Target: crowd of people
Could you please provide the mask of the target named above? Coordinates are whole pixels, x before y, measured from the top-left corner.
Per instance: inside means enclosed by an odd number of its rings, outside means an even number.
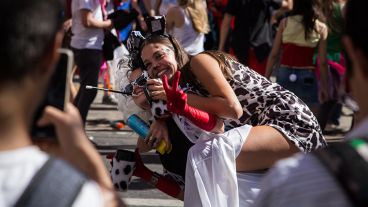
[[[103,0],[74,0],[63,2],[59,0],[36,0],[29,2],[14,0],[5,0],[0,3],[0,14],[5,21],[0,24],[4,31],[1,36],[0,117],[0,206],[124,206],[124,199],[119,198],[117,191],[127,189],[132,176],[136,176],[168,195],[184,201],[184,206],[307,206],[367,206],[368,141],[367,134],[368,101],[365,92],[368,81],[368,28],[363,22],[367,15],[364,11],[368,3],[363,0],[281,0],[211,1],[189,0],[171,1],[131,0],[129,8],[120,9],[126,2]],[[124,92],[118,96],[118,108],[125,121],[132,113],[149,123],[148,137],[138,138],[135,151],[119,149],[112,159],[112,169],[123,171],[129,167],[133,170],[125,176],[110,175],[100,155],[86,135],[85,128],[88,112],[97,92],[85,89],[87,85],[97,88],[102,62],[107,61],[115,89]],[[72,37],[69,46],[74,54],[74,60],[79,72],[80,87],[78,93],[61,109],[46,105],[40,121],[33,118],[45,96],[50,79],[58,63],[65,30],[71,26]],[[324,134],[326,125],[338,122],[342,98],[349,92],[358,103],[357,124],[346,136],[343,142],[327,143]],[[154,172],[144,165],[140,154],[157,148],[161,142],[165,143],[164,153],[158,153],[165,172]],[[35,120],[39,126],[54,125],[56,139],[40,139],[31,135],[30,128]],[[219,50],[205,50],[208,33],[214,33],[210,48]],[[138,30],[123,38],[121,34],[135,26]],[[124,48],[124,52],[115,52],[117,48]]]

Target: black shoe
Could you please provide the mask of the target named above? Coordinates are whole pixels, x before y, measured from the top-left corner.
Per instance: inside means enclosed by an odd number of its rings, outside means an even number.
[[[112,95],[104,95],[102,99],[102,104],[113,105],[117,105],[117,99]]]

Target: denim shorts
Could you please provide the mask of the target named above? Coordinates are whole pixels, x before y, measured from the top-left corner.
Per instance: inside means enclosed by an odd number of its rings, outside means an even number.
[[[286,89],[292,92],[296,95],[311,108],[316,106],[319,102],[318,97],[318,81],[315,72],[315,70],[311,69],[304,69],[288,67],[281,66],[278,71],[276,78],[276,82]]]

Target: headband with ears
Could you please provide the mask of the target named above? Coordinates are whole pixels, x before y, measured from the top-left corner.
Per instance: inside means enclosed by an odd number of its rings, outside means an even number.
[[[140,48],[143,43],[145,39],[145,38],[141,33],[140,31],[132,31],[129,36],[127,40],[127,48],[129,52],[131,57],[131,61],[133,69],[136,68],[140,67],[143,69],[144,66],[142,61],[140,57]]]
[[[165,16],[154,16],[152,17],[148,17],[145,19],[148,29],[148,33],[146,37],[146,39],[148,39],[155,36],[159,36],[164,38],[168,38],[170,41],[173,47],[175,54],[177,54],[178,50],[174,43],[173,38],[173,37],[166,32],[166,21]]]
[[[152,16],[154,17],[149,17],[145,18],[145,22],[146,22],[148,29],[148,31],[145,37],[142,35],[140,31],[132,31],[128,38],[127,43],[127,48],[131,56],[132,62],[132,66],[133,68],[140,67],[145,70],[143,63],[141,59],[140,54],[141,47],[143,43],[146,39],[148,39],[159,36],[160,37],[169,39],[173,47],[175,53],[177,53],[177,49],[171,36],[166,33],[166,20],[164,16]]]

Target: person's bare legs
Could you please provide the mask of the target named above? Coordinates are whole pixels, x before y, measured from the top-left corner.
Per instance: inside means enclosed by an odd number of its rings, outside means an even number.
[[[77,95],[79,89],[77,89],[73,81],[73,78],[75,73],[77,69],[77,65],[74,65],[71,72],[69,80],[70,88],[70,102],[74,102],[74,100]]]
[[[269,126],[256,126],[251,129],[238,157],[236,159],[236,167],[238,172],[247,171],[266,169],[270,167],[277,161],[281,159],[289,156],[295,153],[300,151],[292,142],[288,140],[277,130]]]

